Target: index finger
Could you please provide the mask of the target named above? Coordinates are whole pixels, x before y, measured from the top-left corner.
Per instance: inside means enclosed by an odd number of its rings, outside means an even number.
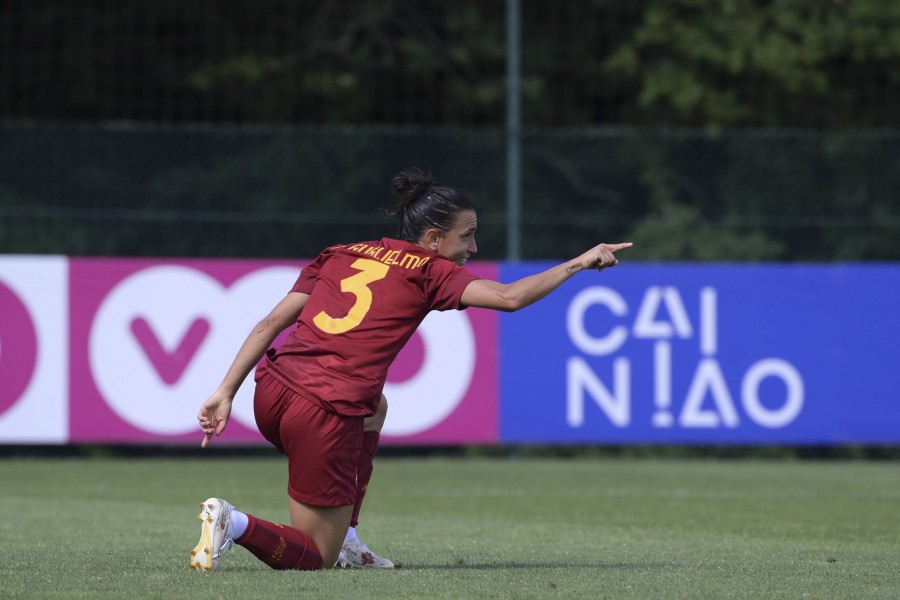
[[[625,242],[627,243],[606,244],[609,250],[613,252],[623,249],[632,247],[633,243],[629,242]]]

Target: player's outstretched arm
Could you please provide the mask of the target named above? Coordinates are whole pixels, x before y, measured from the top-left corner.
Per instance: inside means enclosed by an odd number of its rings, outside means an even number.
[[[506,284],[484,279],[474,281],[467,286],[461,297],[461,302],[466,306],[486,308],[510,312],[518,310],[539,300],[554,290],[576,273],[583,270],[594,269],[599,271],[619,264],[614,253],[632,246],[631,242],[613,244],[601,243],[578,257],[540,273],[529,276],[512,283]]]
[[[219,387],[203,404],[198,414],[198,421],[205,436],[201,446],[204,448],[208,446],[213,436],[221,435],[227,425],[230,416],[233,399],[244,380],[276,338],[284,329],[296,322],[310,295],[303,293],[291,292],[262,320],[255,326],[242,345]]]

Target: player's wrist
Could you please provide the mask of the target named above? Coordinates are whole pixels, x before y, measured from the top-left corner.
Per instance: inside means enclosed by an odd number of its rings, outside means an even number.
[[[221,403],[226,402],[232,403],[237,392],[237,387],[223,384],[223,387],[221,387],[216,391],[214,395],[217,400]]]

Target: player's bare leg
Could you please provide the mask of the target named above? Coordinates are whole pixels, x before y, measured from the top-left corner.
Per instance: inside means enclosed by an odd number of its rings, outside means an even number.
[[[353,505],[349,505],[337,507],[324,507],[301,503],[289,497],[291,522],[292,527],[302,531],[314,542],[318,549],[324,565],[334,565],[338,558],[350,521]]]

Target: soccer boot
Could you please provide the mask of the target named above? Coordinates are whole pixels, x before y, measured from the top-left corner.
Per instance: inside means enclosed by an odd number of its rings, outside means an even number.
[[[376,569],[391,569],[395,568],[395,564],[390,560],[379,556],[371,551],[366,544],[359,542],[345,542],[342,547],[336,566],[343,568]]]
[[[196,546],[191,552],[189,567],[193,570],[200,570],[208,572],[218,570],[220,557],[232,548],[233,542],[231,530],[231,514],[232,506],[223,500],[216,498],[210,498],[200,505],[201,511],[197,518],[201,521],[201,536]]]

